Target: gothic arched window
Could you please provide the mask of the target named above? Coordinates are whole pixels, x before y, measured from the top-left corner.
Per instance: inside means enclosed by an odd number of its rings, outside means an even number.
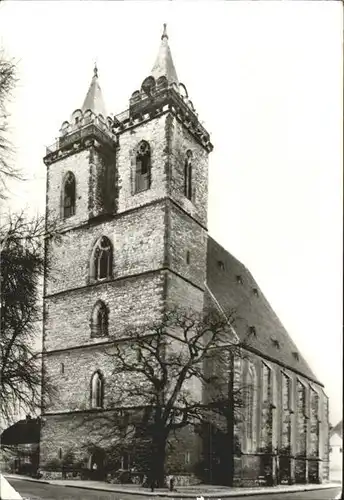
[[[273,378],[272,369],[268,365],[263,362],[262,365],[262,379],[261,383],[262,387],[261,390],[262,400],[261,423],[260,437],[261,439],[261,447],[264,449],[270,449],[272,445],[273,423],[273,402],[274,398],[273,389]]]
[[[145,141],[141,141],[137,147],[136,156],[135,181],[135,192],[137,193],[146,190],[150,188],[151,172],[151,153],[149,144]]]
[[[90,274],[92,279],[97,280],[105,279],[111,277],[112,273],[112,266],[113,254],[112,245],[110,241],[107,237],[103,236],[97,241],[92,254],[91,267],[91,272]]]
[[[319,396],[315,390],[311,387],[309,387],[310,411],[310,429],[309,450],[309,454],[316,456],[318,455],[319,447],[319,432],[320,428],[319,423]]]
[[[300,455],[305,456],[307,448],[307,421],[308,417],[307,412],[306,387],[300,380],[297,380],[297,435],[297,446],[296,444],[297,454]]]
[[[257,395],[257,375],[256,370],[253,364],[249,362],[246,378],[246,416],[245,420],[246,424],[246,432],[247,446],[252,452],[256,446],[257,416],[257,406],[258,402]]]
[[[101,408],[103,407],[104,385],[104,378],[102,374],[98,371],[93,374],[93,375],[91,379],[91,408]]]
[[[63,185],[63,217],[66,218],[73,216],[75,213],[76,191],[76,186],[75,177],[72,172],[68,172],[65,177]]]
[[[288,450],[290,449],[291,441],[291,420],[292,404],[292,400],[291,379],[284,373],[282,373],[282,435],[282,447]]]
[[[91,325],[91,337],[103,337],[108,335],[108,310],[104,302],[98,301],[95,305],[92,312]]]
[[[192,198],[192,153],[189,149],[186,154],[186,157],[184,167],[184,194],[190,201]]]

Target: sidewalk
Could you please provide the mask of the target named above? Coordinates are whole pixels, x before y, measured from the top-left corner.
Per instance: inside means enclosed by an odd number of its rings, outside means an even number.
[[[315,484],[303,485],[290,485],[271,487],[241,488],[232,488],[224,486],[202,485],[178,487],[175,492],[170,492],[166,489],[156,489],[153,493],[149,489],[134,485],[126,485],[112,484],[104,482],[87,480],[88,481],[78,480],[40,480],[18,475],[4,474],[7,479],[18,479],[59,486],[87,489],[119,493],[123,495],[134,495],[146,497],[161,497],[178,499],[203,497],[204,499],[211,498],[219,499],[233,497],[244,497],[250,495],[259,495],[268,494],[306,491],[335,488],[340,487],[341,483],[326,483],[319,485]]]

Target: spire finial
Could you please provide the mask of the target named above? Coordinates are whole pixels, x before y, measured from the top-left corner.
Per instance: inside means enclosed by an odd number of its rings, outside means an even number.
[[[175,68],[173,62],[171,53],[168,41],[167,28],[166,22],[163,25],[163,32],[161,37],[161,41],[157,58],[151,72],[151,76],[153,76],[156,80],[163,75],[169,83],[174,83],[179,84]]]
[[[104,103],[101,89],[99,83],[97,62],[95,58],[94,65],[93,74],[88,91],[85,98],[82,108],[81,108],[83,112],[87,110],[91,110],[94,114],[98,115],[100,114],[106,117],[107,115]]]
[[[163,40],[164,38],[168,39],[167,30],[167,25],[165,22],[163,25],[163,33],[161,39]]]

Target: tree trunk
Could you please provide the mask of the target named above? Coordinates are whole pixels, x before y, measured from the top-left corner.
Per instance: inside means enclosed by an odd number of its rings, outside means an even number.
[[[160,488],[164,487],[165,479],[165,473],[166,445],[167,437],[165,433],[162,431],[157,433],[153,436],[152,443],[152,454],[151,467],[150,476],[151,474],[150,482],[156,487]]]

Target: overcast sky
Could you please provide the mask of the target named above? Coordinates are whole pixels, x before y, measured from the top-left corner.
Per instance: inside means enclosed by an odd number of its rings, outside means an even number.
[[[63,121],[69,118],[72,111],[81,106],[91,79],[95,59],[108,111],[115,114],[127,108],[130,96],[150,73],[159,46],[163,22],[168,24],[169,41],[179,80],[185,84],[198,113],[211,135],[215,149],[210,157],[209,233],[248,267],[319,379],[325,384],[330,400],[331,421],[335,425],[342,415],[342,127],[343,120],[342,93],[342,2],[331,1],[263,2],[228,1],[208,2],[164,1],[156,2],[79,2],[8,1],[0,5],[0,45],[4,46],[7,54],[18,61],[19,81],[11,111],[12,138],[17,149],[15,160],[31,180],[20,186],[13,186],[10,206],[14,209],[27,205],[32,210],[44,210],[45,186],[44,146],[53,143]]]

